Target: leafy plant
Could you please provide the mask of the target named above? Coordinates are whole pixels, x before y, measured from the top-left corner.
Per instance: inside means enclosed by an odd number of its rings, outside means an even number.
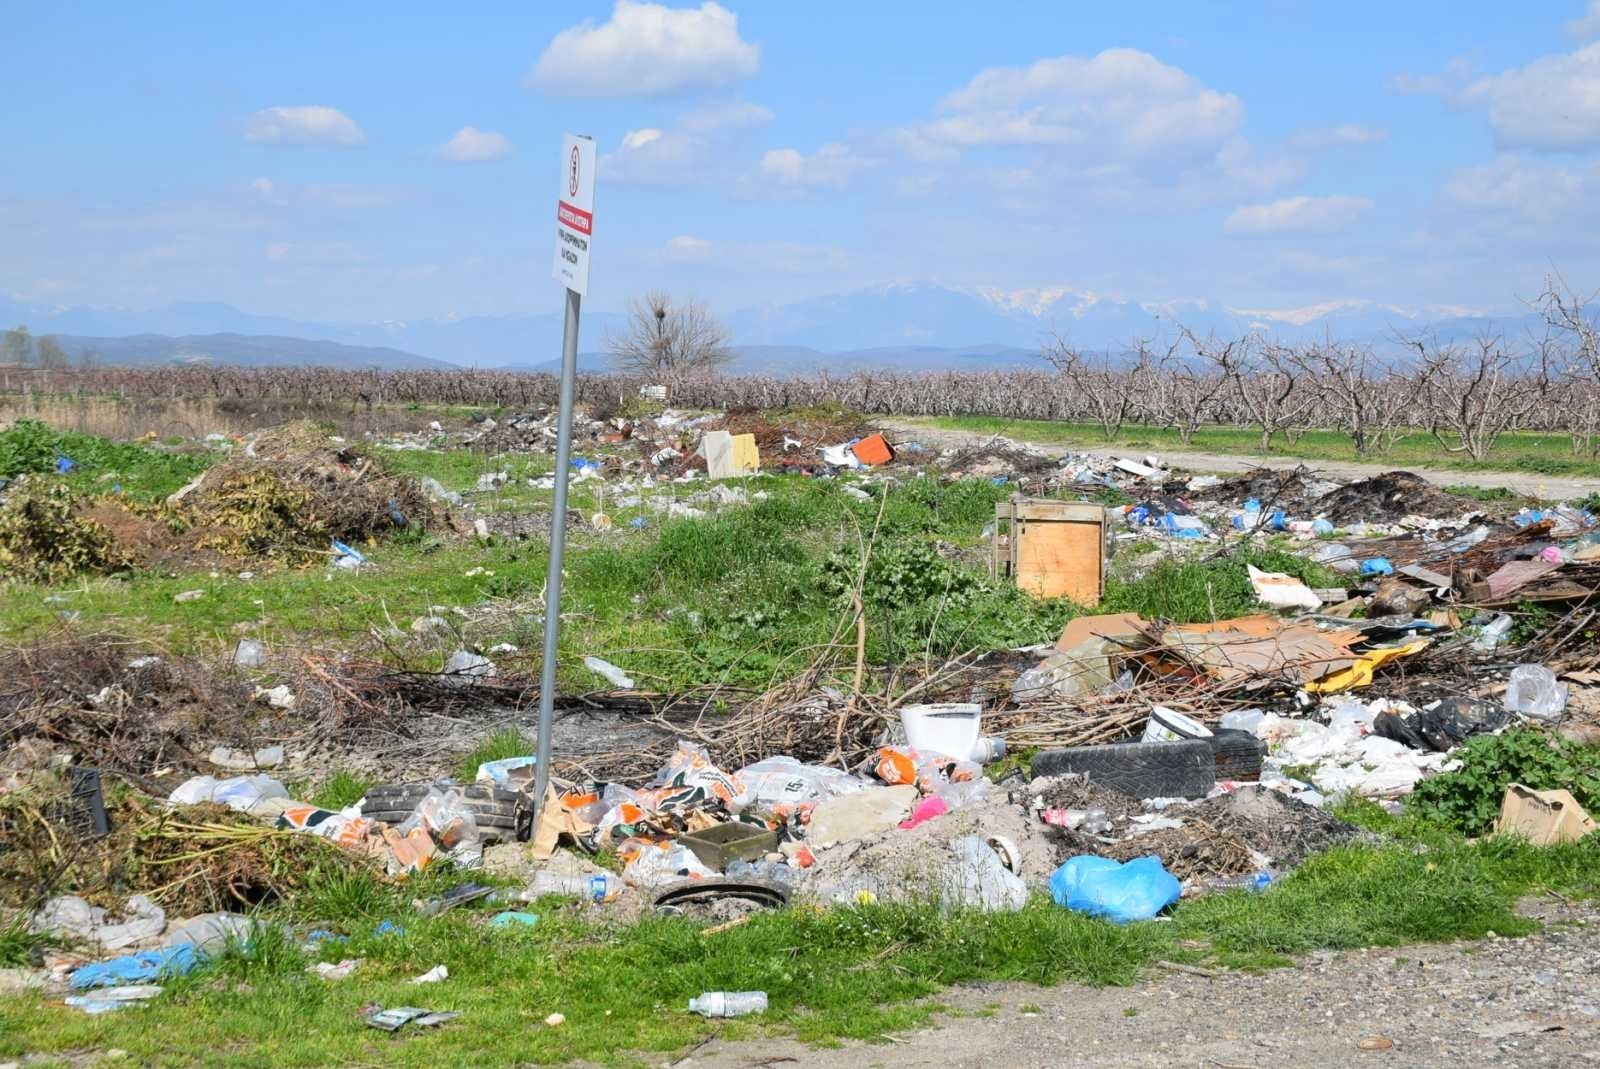
[[[103,525],[75,514],[75,497],[63,487],[56,486],[43,493],[18,494],[0,512],[0,579],[53,583],[82,572],[112,572],[129,566],[130,561]]]
[[[1458,829],[1469,835],[1480,835],[1490,830],[1497,817],[1506,785],[1516,782],[1534,789],[1568,789],[1585,809],[1600,809],[1600,749],[1587,747],[1532,729],[1518,729],[1495,736],[1480,736],[1468,740],[1457,752],[1461,767],[1421,781],[1408,804],[1420,815]]]

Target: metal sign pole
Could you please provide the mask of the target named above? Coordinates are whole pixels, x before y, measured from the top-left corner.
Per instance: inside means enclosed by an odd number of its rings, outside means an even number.
[[[534,801],[536,819],[541,816],[549,782],[552,727],[559,639],[563,562],[571,449],[572,425],[581,299],[579,292],[568,288],[566,295],[563,354],[559,392],[558,435],[549,561],[545,592],[544,648],[541,672],[536,774]]]

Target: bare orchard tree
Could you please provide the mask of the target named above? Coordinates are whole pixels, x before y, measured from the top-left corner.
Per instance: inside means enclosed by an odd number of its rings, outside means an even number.
[[[1109,350],[1098,357],[1087,355],[1057,336],[1043,351],[1042,357],[1068,380],[1074,394],[1073,405],[1099,425],[1106,440],[1114,440],[1125,423],[1138,412],[1138,386],[1148,370],[1147,355],[1141,351],[1136,363],[1129,367],[1117,367]]]
[[[1228,342],[1219,342],[1214,338],[1200,339],[1191,332],[1184,331],[1197,353],[1219,369],[1225,388],[1237,405],[1240,422],[1248,422],[1259,431],[1261,452],[1269,451],[1273,434],[1289,432],[1303,424],[1321,401],[1320,394],[1290,357],[1290,350],[1275,343],[1268,343],[1253,334]]]
[[[733,355],[727,330],[700,302],[692,300],[679,304],[663,291],[651,291],[629,305],[624,330],[609,337],[608,344],[615,366],[624,373],[640,375],[656,381],[678,378],[688,373],[714,371],[731,362]]]
[[[1340,344],[1330,340],[1296,349],[1290,359],[1316,382],[1334,424],[1350,434],[1357,454],[1386,453],[1416,426],[1416,404],[1427,379],[1427,368],[1410,369],[1401,360],[1381,358],[1370,346]]]
[[[1574,371],[1582,370],[1595,380],[1600,382],[1600,330],[1588,309],[1586,300],[1569,289],[1558,275],[1546,276],[1545,289],[1537,303],[1548,327],[1556,336],[1564,338],[1570,348],[1568,356]]]
[[[1142,411],[1149,423],[1176,431],[1182,445],[1188,447],[1201,424],[1215,418],[1218,396],[1222,383],[1221,374],[1215,366],[1192,351],[1192,341],[1186,333],[1181,339],[1170,343],[1163,355],[1153,358],[1151,372],[1147,377],[1139,399]],[[1190,342],[1191,352],[1183,353],[1184,342]]]
[[[1450,453],[1464,453],[1476,461],[1486,460],[1502,433],[1522,426],[1533,412],[1550,401],[1552,346],[1541,343],[1536,353],[1520,354],[1505,346],[1499,337],[1484,336],[1470,343],[1441,343],[1436,340],[1413,339],[1410,344],[1416,350],[1427,376],[1422,392],[1422,414],[1433,437]]]

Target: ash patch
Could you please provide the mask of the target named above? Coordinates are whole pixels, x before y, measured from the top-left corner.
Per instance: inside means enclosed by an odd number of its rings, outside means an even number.
[[[1324,811],[1266,788],[1244,787],[1231,793],[1170,810],[1165,814],[1190,823],[1199,823],[1215,831],[1236,836],[1250,848],[1266,856],[1281,870],[1296,867],[1314,853],[1364,837],[1361,829],[1341,821]]]
[[[1335,523],[1374,522],[1396,522],[1408,514],[1440,519],[1454,518],[1471,509],[1472,503],[1443,491],[1418,475],[1405,471],[1394,471],[1350,483],[1322,496],[1311,507],[1313,511]]]

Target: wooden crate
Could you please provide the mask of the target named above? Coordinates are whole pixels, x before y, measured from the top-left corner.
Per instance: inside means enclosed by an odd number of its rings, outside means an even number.
[[[996,578],[1009,575],[1020,590],[1042,597],[1066,597],[1083,606],[1094,606],[1100,601],[1109,564],[1106,508],[1099,505],[1041,499],[1015,499],[997,503],[990,572]]]

